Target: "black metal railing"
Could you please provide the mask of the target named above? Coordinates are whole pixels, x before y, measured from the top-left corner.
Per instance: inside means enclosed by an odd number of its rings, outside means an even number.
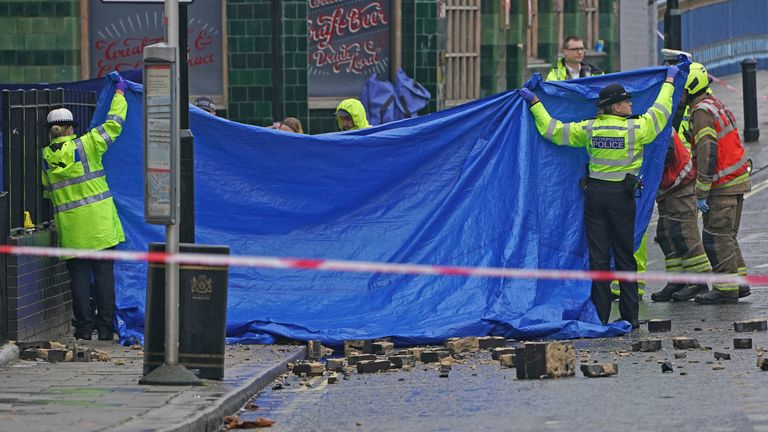
[[[86,131],[96,106],[97,93],[93,92],[58,88],[54,89],[4,90],[0,99],[2,107],[2,170],[3,190],[8,192],[8,212],[7,225],[0,227],[6,233],[16,228],[23,227],[25,210],[29,212],[34,225],[41,225],[53,219],[52,207],[49,201],[43,198],[41,181],[42,159],[42,149],[49,140],[46,127],[47,114],[53,109],[64,107],[72,111],[75,121],[80,124],[74,131],[79,135]]]

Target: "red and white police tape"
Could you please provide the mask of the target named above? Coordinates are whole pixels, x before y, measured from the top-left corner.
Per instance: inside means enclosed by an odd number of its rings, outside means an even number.
[[[156,263],[178,263],[183,265],[228,266],[346,272],[481,277],[523,279],[578,280],[599,280],[604,281],[619,280],[634,281],[638,280],[680,283],[716,283],[746,285],[768,285],[768,275],[757,275],[741,276],[705,273],[677,273],[655,272],[640,273],[630,272],[594,271],[482,267],[418,264],[409,264],[323,259],[258,256],[235,256],[215,254],[149,252],[133,251],[69,249],[63,248],[0,245],[0,254],[58,257],[73,257],[86,259],[115,260]]]

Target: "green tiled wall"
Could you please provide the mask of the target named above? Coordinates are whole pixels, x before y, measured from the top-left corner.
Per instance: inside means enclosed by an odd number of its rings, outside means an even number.
[[[434,112],[442,108],[445,83],[445,64],[441,54],[445,48],[445,37],[446,19],[438,17],[437,3],[433,0],[402,0],[402,66],[405,72],[419,82],[430,92],[432,96],[427,107],[422,113]]]
[[[284,116],[296,117],[302,121],[305,131],[311,131],[317,128],[309,115],[307,99],[308,95],[307,78],[307,0],[283,0],[283,36],[282,40],[283,54],[283,110]]]
[[[504,12],[499,1],[492,0],[483,0],[481,4],[482,14],[481,57],[481,97],[490,95],[518,87],[527,77],[526,63],[527,21],[527,0],[512,0],[510,4],[510,16],[509,27],[505,29]]]
[[[527,67],[527,29],[528,17],[527,0],[510,0],[510,29],[506,33],[506,43],[505,47],[506,53],[506,81],[507,89],[519,88],[529,77]]]
[[[79,0],[48,0],[44,1],[26,0],[0,0],[0,82],[10,83],[57,82],[80,80],[81,74],[81,65],[79,43]]]

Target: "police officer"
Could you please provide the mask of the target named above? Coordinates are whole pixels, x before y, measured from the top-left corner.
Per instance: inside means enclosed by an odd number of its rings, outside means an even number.
[[[579,38],[575,36],[567,36],[563,42],[562,49],[562,56],[550,70],[546,77],[546,81],[559,81],[584,77],[594,76],[603,74],[603,70],[592,64],[584,61],[585,51],[584,42]]]
[[[678,72],[677,67],[669,67],[667,77],[652,107],[644,114],[638,117],[631,117],[631,95],[619,84],[611,84],[600,90],[598,102],[599,112],[597,118],[571,123],[564,123],[551,117],[536,95],[526,88],[520,89],[520,94],[530,105],[538,131],[547,139],[555,144],[586,148],[589,158],[589,175],[586,181],[584,215],[589,252],[590,270],[597,271],[610,270],[610,253],[612,249],[617,270],[635,272],[637,268],[633,253],[633,239],[635,220],[635,192],[638,186],[637,175],[642,165],[643,146],[653,141],[665,126],[670,116],[674,88],[672,84]],[[637,282],[621,281],[619,307],[621,318],[629,322],[634,330],[639,326]],[[610,281],[592,281],[592,300],[602,323],[608,323],[611,306]]]
[[[114,72],[113,79],[117,79],[116,88],[105,123],[78,137],[74,133],[75,123],[71,112],[65,108],[55,109],[48,114],[47,120],[50,142],[43,150],[44,168],[42,174],[44,196],[52,201],[60,247],[67,248],[98,250],[112,248],[126,239],[106,179],[101,157],[121,132],[126,117],[127,105],[124,95],[128,84]],[[113,340],[115,295],[114,288],[113,261],[107,260],[81,259],[68,257],[66,263],[70,275],[75,333],[75,339],[91,340],[94,327],[98,332],[98,340]],[[90,287],[91,275],[94,279],[97,314],[93,316],[90,305]]]
[[[690,120],[692,148],[696,156],[697,175],[695,185],[698,209],[703,213],[703,243],[714,272],[735,275],[746,275],[747,270],[737,239],[743,203],[743,194],[750,190],[748,160],[741,142],[734,115],[726,105],[709,92],[709,77],[704,65],[693,63],[685,87],[685,100],[691,111]],[[717,304],[736,303],[739,297],[748,295],[748,286],[740,287],[735,284],[713,284],[713,290],[697,295],[695,301],[701,304]]]

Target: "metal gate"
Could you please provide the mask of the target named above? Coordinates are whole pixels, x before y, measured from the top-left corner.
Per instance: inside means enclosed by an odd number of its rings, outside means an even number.
[[[446,0],[446,19],[447,23],[446,40],[446,83],[445,104],[447,108],[477,99],[480,95],[480,43],[481,27],[480,0]]]
[[[49,141],[45,125],[48,111],[62,106],[72,111],[74,118],[80,125],[75,131],[78,135],[86,130],[95,109],[97,96],[95,92],[90,92],[58,88],[54,89],[3,90],[1,99],[2,105],[2,152],[3,190],[8,192],[8,212],[7,225],[0,227],[6,234],[14,228],[23,227],[24,211],[29,211],[33,224],[38,225],[50,221],[53,215],[50,201],[43,199],[41,179],[43,146]]]

